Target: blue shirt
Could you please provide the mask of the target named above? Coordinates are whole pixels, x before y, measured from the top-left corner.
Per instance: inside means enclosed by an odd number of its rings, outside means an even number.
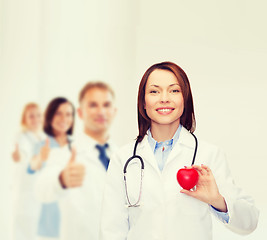
[[[38,236],[47,237],[57,238],[59,237],[60,227],[60,214],[59,207],[57,202],[53,202],[51,203],[46,203],[42,204],[39,222],[38,227]],[[56,141],[54,137],[49,136],[48,135],[50,148],[56,148],[60,147],[59,143]],[[41,147],[45,146],[45,141],[42,141],[36,145],[35,150],[35,155],[39,154]],[[35,173],[35,171],[31,169],[29,164],[29,166],[27,171],[30,175]],[[42,166],[42,168],[45,167],[45,161]]]
[[[158,142],[154,139],[153,138],[150,129],[148,131],[148,141],[150,145],[155,157],[159,167],[160,171],[162,171],[168,157],[176,142],[178,141],[182,127],[182,125],[180,124],[174,135],[172,139],[164,141],[165,142]],[[217,209],[210,205],[213,212],[222,222],[226,222],[227,224],[229,221],[229,215],[227,211],[227,213],[218,211]]]
[[[178,140],[182,127],[182,125],[180,124],[172,139],[171,140],[167,140],[163,142],[157,142],[157,141],[153,139],[150,129],[148,131],[148,141],[151,147],[156,159],[160,170],[162,171],[164,167],[166,161],[173,147]]]

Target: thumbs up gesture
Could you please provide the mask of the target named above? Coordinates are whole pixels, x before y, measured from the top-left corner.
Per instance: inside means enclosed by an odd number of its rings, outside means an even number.
[[[48,137],[45,142],[44,146],[42,146],[38,155],[36,155],[31,159],[30,164],[31,170],[37,171],[38,170],[42,168],[43,162],[47,160],[50,152],[50,142]]]
[[[72,149],[71,156],[69,161],[66,166],[61,173],[59,179],[61,184],[63,188],[73,188],[81,186],[83,182],[85,173],[85,169],[84,165],[76,162],[76,151],[73,147]]]
[[[46,161],[48,158],[50,150],[50,141],[48,137],[45,142],[45,144],[40,150],[40,157],[41,161]]]
[[[19,162],[20,160],[20,155],[18,143],[16,143],[15,148],[15,149],[12,154],[12,158],[14,162]]]

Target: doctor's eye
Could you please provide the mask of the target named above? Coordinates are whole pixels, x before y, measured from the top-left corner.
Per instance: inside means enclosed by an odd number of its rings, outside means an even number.
[[[110,102],[105,102],[104,105],[105,108],[108,108],[112,106],[112,103]]]
[[[88,105],[88,107],[93,108],[93,107],[97,107],[97,104],[94,102],[90,102]]]
[[[150,90],[149,94],[150,93],[155,94],[159,92],[156,90]]]
[[[72,117],[73,115],[73,113],[71,112],[67,112],[65,115],[68,117]]]
[[[55,114],[55,116],[61,116],[62,115],[61,111],[56,111]]]
[[[173,93],[179,93],[181,91],[178,89],[174,89],[170,91]]]

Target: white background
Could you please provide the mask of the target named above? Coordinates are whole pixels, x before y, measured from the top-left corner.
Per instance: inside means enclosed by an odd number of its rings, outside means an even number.
[[[77,106],[78,91],[89,80],[105,80],[115,89],[118,113],[111,131],[114,139],[121,145],[136,137],[137,132],[136,109],[137,88],[142,75],[149,66],[157,62],[168,60],[176,63],[184,69],[190,80],[194,99],[198,137],[220,146],[226,152],[231,169],[236,182],[255,198],[256,204],[260,211],[260,219],[258,227],[254,233],[244,237],[232,233],[216,222],[214,226],[214,240],[230,239],[258,240],[265,239],[267,235],[267,196],[266,192],[267,176],[266,131],[267,115],[267,81],[266,66],[267,60],[266,1],[262,0],[192,0],[188,1],[174,0],[161,1],[157,0],[74,0],[0,0],[0,113],[1,129],[0,149],[1,153],[0,166],[0,239],[9,240],[10,199],[9,193],[10,181],[10,155],[15,135],[19,128],[19,120],[22,108],[29,101],[36,101],[44,108],[53,97],[60,96],[68,97]],[[80,131],[82,125],[77,117],[76,122],[76,132]]]

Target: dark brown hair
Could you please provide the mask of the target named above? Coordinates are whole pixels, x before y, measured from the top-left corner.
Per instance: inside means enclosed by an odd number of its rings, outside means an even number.
[[[157,69],[169,71],[173,73],[176,77],[181,88],[182,93],[184,100],[184,111],[180,119],[181,125],[191,132],[194,132],[196,125],[195,117],[194,112],[193,100],[190,86],[189,81],[185,72],[179,66],[174,63],[170,62],[163,62],[152,65],[150,68],[147,69],[142,78],[139,86],[138,99],[138,122],[139,134],[137,138],[139,142],[143,139],[151,125],[151,120],[148,116],[144,108],[145,104],[145,89],[147,81],[150,75],[153,71]]]
[[[70,101],[63,97],[59,97],[52,100],[51,100],[46,109],[44,117],[44,126],[43,128],[45,133],[51,136],[55,136],[52,126],[52,121],[57,110],[60,105],[64,103],[68,103],[72,106],[73,112],[73,121],[72,125],[68,131],[67,130],[67,134],[72,135],[74,126],[75,110],[74,106],[73,105]]]
[[[81,90],[79,96],[79,102],[80,104],[85,95],[87,91],[93,88],[96,88],[109,91],[114,99],[115,97],[115,95],[113,89],[107,84],[103,82],[99,81],[95,81],[93,82],[89,82],[86,84],[85,85]]]

